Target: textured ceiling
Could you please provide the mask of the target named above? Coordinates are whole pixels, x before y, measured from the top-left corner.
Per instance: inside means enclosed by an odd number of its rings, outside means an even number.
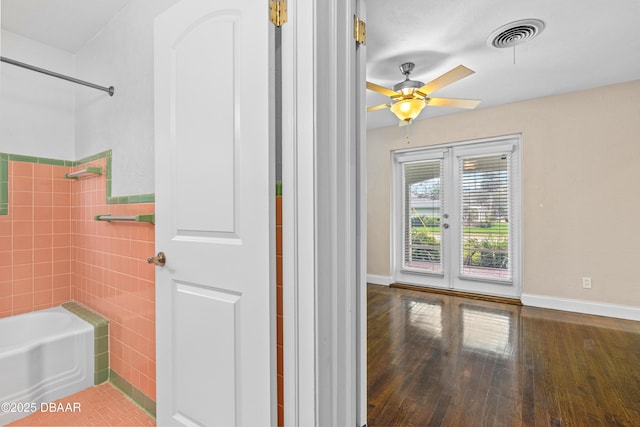
[[[410,61],[416,64],[412,78],[426,83],[459,64],[466,65],[477,73],[433,93],[437,97],[470,98],[484,100],[477,108],[484,108],[529,99],[640,79],[640,32],[636,29],[640,18],[640,0],[411,0],[367,0],[367,80],[389,87],[403,79],[397,67],[403,62]],[[544,21],[547,27],[538,37],[515,48],[515,64],[513,49],[498,49],[487,46],[487,39],[492,32],[507,23],[535,17]],[[397,125],[398,121],[388,109],[367,113],[369,128]],[[417,120],[466,111],[443,107],[426,107]],[[371,106],[387,102],[387,97],[367,90],[367,105]]]
[[[129,0],[1,0],[2,16],[2,29],[6,30],[60,49],[73,53],[77,52],[85,43],[99,32],[107,23]]]
[[[476,73],[434,93],[438,97],[482,99],[481,108],[606,85],[640,79],[640,32],[636,29],[640,18],[640,0],[366,0],[367,18],[367,80],[389,87],[403,79],[397,67],[403,62],[410,61],[416,64],[412,78],[427,82],[461,63],[473,69]],[[2,0],[2,28],[74,53],[92,38],[129,0]],[[515,48],[515,64],[513,49],[495,49],[487,46],[487,38],[493,31],[507,23],[535,17],[544,21],[547,26],[540,36]],[[397,125],[397,118],[387,109],[368,113],[368,128]],[[466,111],[447,107],[426,107],[417,120]],[[369,106],[385,103],[388,98],[368,90],[367,101]]]

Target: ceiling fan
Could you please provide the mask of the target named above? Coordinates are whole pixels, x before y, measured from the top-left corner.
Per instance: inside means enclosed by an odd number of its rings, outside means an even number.
[[[428,96],[433,92],[470,75],[475,72],[461,64],[426,84],[409,78],[415,64],[411,62],[407,62],[400,65],[400,71],[405,76],[405,80],[393,86],[393,90],[384,87],[367,81],[367,89],[375,91],[391,98],[392,102],[369,107],[367,112],[388,108],[400,119],[400,124],[410,124],[413,119],[417,117],[426,105],[432,106],[451,107],[473,109],[481,102],[480,100],[447,98],[436,98]]]

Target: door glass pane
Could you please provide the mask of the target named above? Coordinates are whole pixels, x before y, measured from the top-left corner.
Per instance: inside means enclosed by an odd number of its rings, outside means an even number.
[[[464,277],[511,281],[512,277],[511,271],[510,206],[510,154],[493,156],[462,158],[460,162],[461,224],[462,247],[461,274]]]
[[[441,185],[442,181],[442,159],[403,164],[403,209],[404,259],[403,266],[408,269],[439,273],[442,273],[442,266],[440,222],[442,199]]]

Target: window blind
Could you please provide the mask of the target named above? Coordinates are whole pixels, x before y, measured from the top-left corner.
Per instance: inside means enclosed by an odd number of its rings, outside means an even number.
[[[511,155],[507,154],[479,157],[462,157],[459,162],[459,180],[461,200],[460,221],[461,231],[461,252],[460,273],[462,277],[512,281],[511,262],[511,237],[510,233],[511,201],[511,176],[510,169]]]
[[[403,163],[403,232],[404,268],[442,273],[442,253],[440,227],[440,222],[442,203],[442,159],[435,159],[426,161]]]

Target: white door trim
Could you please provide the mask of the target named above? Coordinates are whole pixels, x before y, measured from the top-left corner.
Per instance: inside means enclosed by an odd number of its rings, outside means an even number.
[[[284,328],[283,332],[284,376],[284,421],[286,426],[316,425],[316,372],[315,259],[315,161],[313,144],[314,138],[314,84],[315,80],[313,43],[314,37],[314,5],[310,2],[288,2],[288,21],[282,28],[282,145],[283,217],[283,284],[283,298]]]
[[[367,426],[367,287],[368,276],[367,271],[367,179],[366,110],[366,44],[361,44],[357,47],[356,56],[356,73],[355,90],[357,98],[356,112],[357,116],[356,128],[356,189],[357,195],[356,244],[357,269],[356,276],[357,290],[356,294],[357,302],[357,327],[358,339],[356,363],[357,377],[357,413],[356,426]],[[364,0],[356,0],[357,18],[366,22],[366,4]]]
[[[356,425],[357,379],[356,344],[358,337],[356,317],[356,227],[355,72],[355,46],[352,36],[356,0],[316,0],[309,2],[288,2],[288,21],[282,28],[282,109],[283,247],[284,381],[285,426]]]

